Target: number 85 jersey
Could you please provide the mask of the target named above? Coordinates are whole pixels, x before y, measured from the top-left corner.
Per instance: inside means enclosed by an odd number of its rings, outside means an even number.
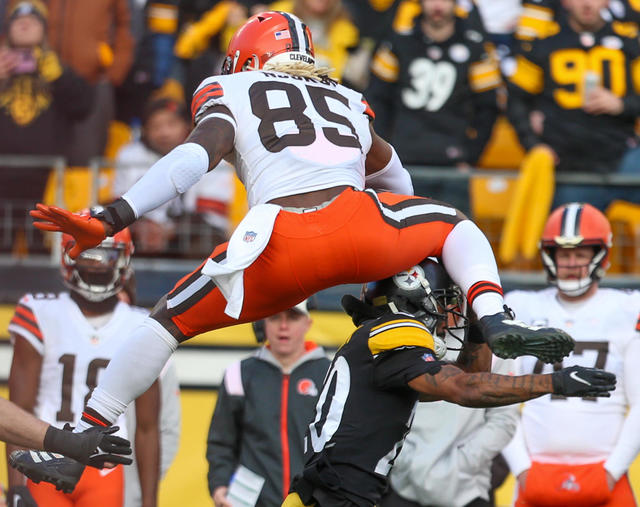
[[[250,206],[267,202],[275,198],[344,185],[360,190],[364,189],[365,159],[371,145],[369,126],[373,113],[360,94],[329,79],[322,80],[269,71],[249,71],[229,75],[215,76],[205,79],[194,93],[191,110],[196,125],[212,117],[223,118],[235,127],[234,163],[240,179],[246,187]]]
[[[16,334],[27,340],[42,357],[42,362],[35,411],[36,416],[58,428],[68,422],[75,426],[80,418],[91,391],[97,384],[100,375],[131,330],[146,318],[146,311],[118,302],[108,321],[96,328],[85,317],[78,306],[67,293],[54,294],[28,294],[21,298],[8,328],[14,341]],[[116,423],[121,429],[117,434],[123,434],[124,420],[122,416]]]

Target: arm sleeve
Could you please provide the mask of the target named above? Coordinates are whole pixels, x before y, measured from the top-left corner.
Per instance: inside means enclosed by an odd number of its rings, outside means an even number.
[[[409,347],[405,348],[390,350],[380,354],[375,360],[374,365],[374,382],[377,387],[382,389],[407,388],[407,383],[411,380],[423,374],[429,373],[434,374],[438,372],[444,363],[436,360],[435,354],[431,349],[420,347]]]
[[[209,431],[207,442],[206,457],[209,464],[208,477],[209,492],[212,496],[216,488],[220,486],[228,486],[238,464],[242,427],[242,412],[244,400],[244,396],[230,395],[225,387],[226,375],[220,388]]]
[[[629,410],[618,439],[612,453],[605,462],[605,468],[617,480],[625,473],[640,451],[640,370],[637,365],[640,360],[640,335],[633,338],[625,353],[624,368],[624,388],[629,406]]]
[[[634,118],[640,115],[640,50],[636,41],[635,40],[630,51],[632,60],[630,66],[629,78],[631,82],[627,89],[629,90],[627,94],[623,99],[623,110],[622,115],[625,117],[630,117]]]

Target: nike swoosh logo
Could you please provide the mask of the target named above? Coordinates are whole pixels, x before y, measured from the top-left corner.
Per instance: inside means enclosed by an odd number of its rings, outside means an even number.
[[[591,386],[591,383],[579,377],[577,371],[572,371],[569,376],[574,380],[590,386]]]
[[[99,472],[100,476],[104,477],[115,471],[117,467],[113,467],[115,468],[107,468],[99,469]]]

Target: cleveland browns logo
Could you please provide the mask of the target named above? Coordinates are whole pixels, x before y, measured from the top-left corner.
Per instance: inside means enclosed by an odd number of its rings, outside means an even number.
[[[316,385],[314,381],[308,378],[305,378],[298,381],[297,386],[297,390],[299,394],[309,396],[318,396],[318,391]]]

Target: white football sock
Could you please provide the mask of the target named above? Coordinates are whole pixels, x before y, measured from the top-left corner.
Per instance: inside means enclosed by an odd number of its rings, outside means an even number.
[[[160,324],[155,320],[149,317],[138,327],[134,330],[132,335],[118,350],[101,376],[99,384],[94,390],[86,406],[97,412],[104,418],[113,424],[129,404],[148,389],[158,377],[167,361],[178,346],[178,341]],[[75,432],[87,430],[91,425],[81,420],[75,428]]]
[[[442,253],[442,258],[445,268],[453,280],[463,291],[465,295],[469,295],[469,289],[479,282],[487,282],[501,286],[496,262],[490,245],[487,239],[480,229],[469,219],[458,223],[449,234],[444,243]],[[479,319],[487,315],[492,315],[503,311],[504,300],[501,294],[495,291],[487,291],[473,298],[472,307]]]

